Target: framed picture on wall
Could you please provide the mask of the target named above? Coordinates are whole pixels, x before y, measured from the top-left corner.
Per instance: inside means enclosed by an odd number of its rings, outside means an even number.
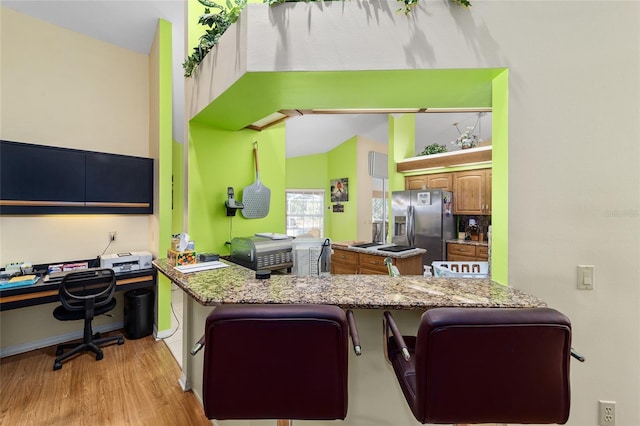
[[[331,202],[339,202],[348,201],[348,178],[343,178],[339,179],[333,179],[330,181],[331,185]]]

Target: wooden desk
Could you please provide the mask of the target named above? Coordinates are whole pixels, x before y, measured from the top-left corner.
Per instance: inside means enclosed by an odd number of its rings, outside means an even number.
[[[45,283],[42,278],[36,284],[29,286],[5,289],[0,291],[0,311],[20,308],[59,301],[58,292],[59,283]],[[155,269],[148,269],[116,274],[116,291],[124,291],[149,287],[155,287],[157,273]]]

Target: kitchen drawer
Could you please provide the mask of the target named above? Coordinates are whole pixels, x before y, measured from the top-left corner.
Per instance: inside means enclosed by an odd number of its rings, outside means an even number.
[[[388,271],[385,265],[385,269],[384,271],[377,269],[372,269],[360,267],[359,270],[359,274],[368,275],[388,275]]]
[[[344,250],[334,249],[334,251],[331,259],[332,263],[338,263],[350,265],[358,265],[358,253]]]
[[[475,262],[479,260],[475,257],[467,256],[452,254],[448,254],[447,257],[447,261],[458,262]]]
[[[480,259],[488,260],[488,246],[476,246],[476,257]]]
[[[388,269],[384,262],[385,257],[378,255],[372,255],[361,253],[360,256],[360,273],[369,273],[367,272],[363,272],[363,269],[369,270],[380,271],[378,272],[388,273]]]
[[[331,273],[334,274],[347,274],[352,275],[358,273],[357,269],[358,269],[357,265],[350,265],[333,262],[332,261],[331,268]]]
[[[476,246],[470,245],[450,243],[447,244],[447,248],[448,260],[451,257],[448,256],[455,255],[471,257],[476,257]]]

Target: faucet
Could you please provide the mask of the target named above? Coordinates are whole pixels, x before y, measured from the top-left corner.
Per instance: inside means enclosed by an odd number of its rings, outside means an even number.
[[[391,257],[385,257],[384,262],[384,263],[387,267],[388,271],[390,277],[399,277],[400,275],[398,268],[394,265],[392,260]]]

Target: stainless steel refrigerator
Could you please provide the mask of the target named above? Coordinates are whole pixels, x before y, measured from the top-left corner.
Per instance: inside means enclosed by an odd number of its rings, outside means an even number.
[[[452,192],[436,189],[428,189],[424,190],[416,190],[398,191],[392,193],[392,242],[396,244],[422,248],[428,250],[423,256],[423,265],[431,265],[432,261],[446,260],[446,241],[455,238],[456,233],[455,220],[452,212],[453,206],[453,196]]]

